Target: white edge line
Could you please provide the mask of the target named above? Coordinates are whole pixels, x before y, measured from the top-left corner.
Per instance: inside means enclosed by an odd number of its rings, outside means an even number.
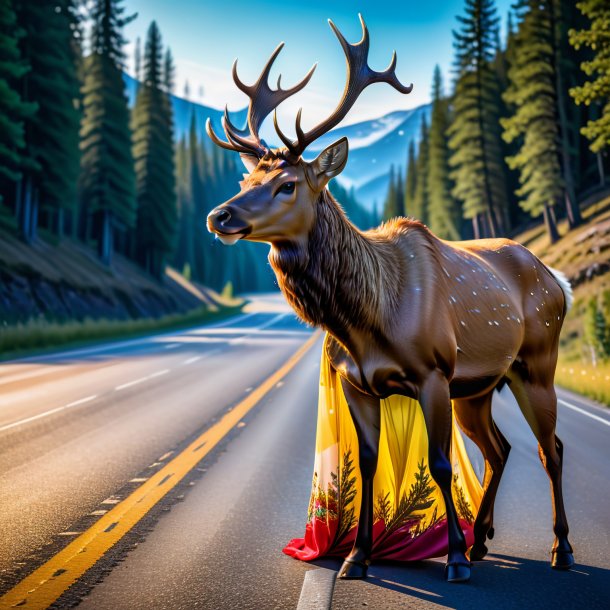
[[[610,421],[589,412],[566,401],[562,399],[558,399],[558,402],[566,407],[585,415],[610,427]]]
[[[43,418],[66,409],[90,402],[99,396],[96,394],[75,401],[39,414],[31,417],[8,424],[4,426],[0,427],[0,432]],[[114,390],[119,391],[143,382],[169,373],[171,369],[163,369],[147,376],[115,387]],[[255,328],[254,332],[260,331],[278,321],[288,314],[279,314],[259,327]],[[196,356],[183,362],[183,364],[190,364],[197,361],[203,357],[207,357],[222,350],[219,348],[201,356]],[[570,407],[578,410],[607,424],[610,425],[607,421],[592,415],[574,406]],[[238,342],[250,333],[246,333],[246,335],[237,339],[227,341],[227,344]],[[250,317],[255,314],[247,314],[237,319]]]
[[[69,408],[82,404],[89,402],[97,398],[97,395],[90,395],[90,396],[74,401],[65,405],[65,408]]]
[[[147,377],[143,377],[132,381],[115,387],[115,391],[119,391],[125,389],[143,382],[147,380],[149,378]]]
[[[0,427],[0,432],[16,427],[20,425],[28,423],[42,418],[57,412],[64,410],[67,406],[62,406],[45,412],[10,424]]]
[[[0,432],[34,421],[38,420],[56,413],[91,401],[97,398],[97,395],[92,395],[87,397],[50,410],[12,423],[4,426],[0,427]]]
[[[18,358],[0,362],[1,365],[10,364],[17,364],[33,362],[41,363],[52,362],[60,358],[73,357],[79,355],[90,355],[146,343],[152,341],[153,343],[160,338],[172,336],[180,336],[201,328],[218,328],[231,323],[240,322],[255,315],[255,312],[236,315],[216,322],[199,324],[177,331],[170,331],[150,334],[133,339],[123,340],[113,340],[90,347],[78,348]]]
[[[158,371],[156,372],[149,375],[148,375],[146,379],[150,379],[158,377],[166,374],[170,372],[170,369],[162,369],[164,370]]]
[[[194,363],[201,359],[201,356],[194,356],[184,361],[182,364],[187,365]]]

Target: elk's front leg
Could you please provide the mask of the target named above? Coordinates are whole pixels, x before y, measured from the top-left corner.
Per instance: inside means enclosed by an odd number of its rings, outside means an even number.
[[[380,401],[359,391],[347,381],[342,380],[342,386],[356,430],[359,444],[359,463],[362,481],[362,493],[360,513],[358,522],[356,539],[351,552],[344,562],[337,577],[347,579],[361,579],[366,577],[371,556],[373,541],[373,480],[377,466],[380,426]]]
[[[450,449],[452,426],[452,412],[448,380],[439,369],[434,369],[426,378],[420,387],[420,400],[426,424],[429,443],[429,466],[432,477],[439,487],[445,501],[448,530],[448,542],[449,550],[446,568],[446,577],[449,582],[462,582],[470,579],[470,563],[466,557],[466,541],[458,519],[451,492],[453,478],[450,457]]]

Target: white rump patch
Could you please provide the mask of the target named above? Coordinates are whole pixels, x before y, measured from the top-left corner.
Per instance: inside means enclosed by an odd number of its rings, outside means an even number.
[[[568,279],[564,273],[551,267],[547,267],[547,268],[553,276],[561,288],[564,294],[566,301],[566,311],[570,310],[572,306],[573,302],[573,291],[570,283]]]

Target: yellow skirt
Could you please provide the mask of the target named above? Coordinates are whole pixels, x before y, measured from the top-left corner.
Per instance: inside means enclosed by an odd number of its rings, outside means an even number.
[[[447,528],[444,500],[428,469],[428,443],[425,423],[419,402],[396,394],[381,401],[381,428],[378,464],[374,480],[374,536],[373,559],[413,561],[442,556],[447,553]],[[358,441],[354,425],[343,393],[339,375],[331,366],[324,348],[321,362],[315,461],[312,488],[304,537],[291,540],[284,549],[285,553],[301,560],[309,560],[328,555],[345,557],[349,552],[355,539],[361,499],[361,481],[358,464]],[[473,544],[472,526],[481,501],[482,489],[468,456],[454,418],[451,453],[453,473],[453,497],[468,546]]]

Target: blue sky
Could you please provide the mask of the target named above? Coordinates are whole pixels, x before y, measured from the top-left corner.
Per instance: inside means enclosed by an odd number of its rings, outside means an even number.
[[[439,63],[448,82],[453,52],[451,30],[456,27],[455,16],[463,11],[463,0],[404,0],[399,3],[379,1],[283,0],[198,0],[125,0],[127,13],[138,12],[138,18],[126,27],[128,70],[132,69],[133,48],[137,36],[144,40],[148,26],[153,19],[157,21],[165,43],[171,47],[177,66],[177,95],[183,94],[185,80],[190,81],[190,99],[219,108],[228,102],[230,111],[243,107],[248,100],[233,84],[231,73],[232,62],[237,56],[240,77],[247,83],[253,82],[270,54],[279,42],[284,41],[286,45],[277,60],[271,75],[273,83],[281,71],[283,87],[287,87],[301,79],[314,62],[319,62],[316,72],[306,89],[285,102],[278,111],[281,123],[289,132],[298,108],[303,106],[303,124],[306,129],[333,109],[343,90],[345,75],[344,55],[326,20],[330,17],[350,42],[359,41],[361,34],[357,13],[362,13],[369,29],[371,41],[370,66],[380,71],[386,67],[395,48],[398,56],[397,75],[403,83],[414,83],[412,94],[402,95],[384,84],[373,85],[363,93],[344,122],[349,123],[380,116],[393,110],[408,109],[429,101],[432,72],[435,64]],[[503,27],[512,0],[495,0]]]

